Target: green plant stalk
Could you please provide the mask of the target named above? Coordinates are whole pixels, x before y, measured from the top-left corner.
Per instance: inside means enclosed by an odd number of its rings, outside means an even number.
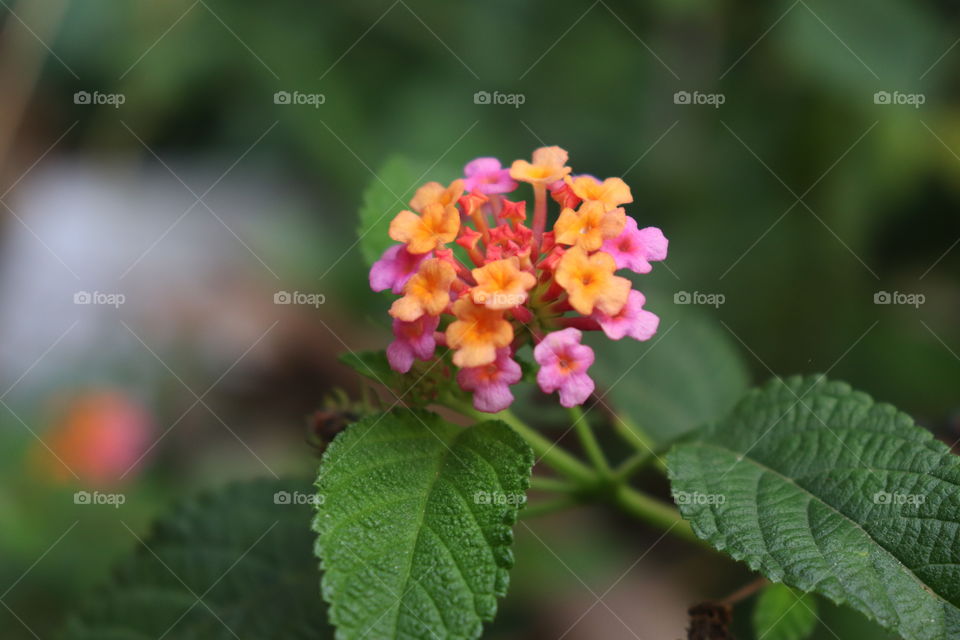
[[[619,414],[612,414],[611,420],[617,433],[641,455],[653,456],[655,465],[659,470],[665,474],[667,470],[665,462],[661,457],[656,455],[653,440],[643,429],[632,420]]]
[[[520,511],[519,517],[523,519],[534,518],[562,511],[568,508],[576,505],[579,501],[573,496],[562,496],[557,498],[528,505]]]
[[[481,413],[472,408],[458,403],[452,407],[467,416],[480,420],[498,419],[506,423],[531,446],[537,458],[558,472],[581,485],[593,486],[597,481],[596,473],[575,457],[556,445],[527,425],[514,414],[508,410],[492,415]]]
[[[568,477],[587,492],[603,485],[603,478],[576,458],[552,443],[508,410],[489,416],[461,403],[452,403],[451,407],[467,416],[482,420],[493,418],[502,420],[530,444],[536,455],[560,473]],[[683,539],[711,549],[709,544],[697,537],[688,523],[676,508],[632,488],[621,479],[610,486],[609,500],[626,513],[634,517]],[[552,511],[576,504],[577,500],[571,497],[562,497],[543,504],[548,505],[534,511],[532,506],[528,517],[532,517],[541,512]]]
[[[653,456],[651,452],[646,451],[642,452],[638,451],[622,462],[614,471],[612,476],[615,482],[625,482],[648,463]]]
[[[577,406],[569,410],[571,416],[573,420],[573,425],[577,432],[583,447],[588,457],[601,476],[607,478],[611,477],[611,468],[594,434],[591,426],[587,420],[581,408]]]
[[[712,549],[709,544],[697,537],[690,525],[681,515],[677,509],[638,491],[625,484],[620,484],[615,489],[613,496],[613,502],[627,513],[645,522],[683,539]]]
[[[535,475],[531,477],[530,488],[534,490],[558,493],[574,493],[580,490],[581,487],[566,481],[544,476]]]

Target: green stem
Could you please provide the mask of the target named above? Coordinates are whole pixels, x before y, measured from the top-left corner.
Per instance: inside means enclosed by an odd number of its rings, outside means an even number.
[[[578,486],[565,481],[543,476],[536,475],[531,477],[530,485],[530,489],[541,491],[559,493],[573,493],[581,489]]]
[[[611,418],[615,431],[629,444],[634,447],[639,455],[654,456],[654,465],[664,473],[666,473],[666,464],[662,457],[657,455],[655,452],[653,439],[638,425],[628,417],[623,416],[619,414],[613,414]]]
[[[470,407],[458,404],[455,408],[462,413],[480,420],[499,419],[507,424],[531,446],[537,458],[558,472],[581,485],[594,485],[597,479],[596,474],[579,460],[555,444],[527,425],[515,415],[508,410],[492,415],[479,412]]]
[[[677,509],[638,491],[626,485],[621,485],[616,488],[613,498],[614,502],[626,512],[652,525],[665,530],[681,538],[709,547],[707,543],[696,536],[688,522],[684,520]]]
[[[506,423],[529,444],[539,459],[572,481],[573,485],[541,477],[532,478],[531,484],[534,488],[550,486],[554,489],[594,491],[604,486],[604,478],[530,427],[508,410],[491,416],[477,411],[462,403],[450,403],[451,407],[467,416],[482,420],[499,419]],[[608,496],[611,501],[626,513],[685,540],[710,548],[709,544],[697,537],[688,522],[684,520],[676,508],[634,489],[625,483],[625,478],[611,476]],[[521,513],[526,517],[532,517],[578,504],[578,496],[568,495],[527,507]],[[637,441],[639,431],[632,433],[632,441]],[[591,431],[589,439],[596,443]],[[596,453],[602,456],[598,444]],[[615,422],[624,422],[618,418]]]
[[[637,452],[621,463],[613,473],[613,480],[619,483],[625,482],[641,469],[649,462],[653,455],[651,452]]]
[[[603,477],[610,477],[611,473],[610,466],[597,440],[589,423],[586,419],[582,410],[578,405],[569,410],[571,416],[573,420],[573,425],[577,432],[584,450],[594,466]]]
[[[525,519],[538,517],[561,511],[578,504],[578,500],[570,496],[564,496],[528,505],[520,511],[519,517]]]

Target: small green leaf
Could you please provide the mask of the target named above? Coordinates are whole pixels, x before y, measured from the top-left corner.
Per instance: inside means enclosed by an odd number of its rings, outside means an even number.
[[[131,533],[130,541],[135,553],[118,568],[110,584],[90,595],[68,622],[64,640],[126,640],[161,637],[182,640],[273,640],[277,638],[314,640],[334,637],[323,606],[318,605],[318,577],[311,559],[312,537],[308,527],[314,495],[306,482],[260,480],[231,486],[218,493],[205,495],[182,505],[156,523],[150,536],[143,536],[143,545]]]
[[[847,604],[909,640],[941,640],[960,636],[960,459],[904,414],[840,383],[817,376],[776,381],[747,394],[728,418],[704,430],[698,439],[676,445],[667,457],[675,499],[697,534],[772,580],[822,594],[838,604]]]
[[[453,383],[453,379],[449,374],[450,368],[448,362],[427,361],[429,362],[416,361],[410,371],[404,374],[396,372],[391,368],[385,352],[381,351],[349,352],[341,355],[339,360],[367,378],[390,388],[394,396],[391,400],[402,401],[404,405],[422,407],[435,402],[438,398],[451,391],[457,393],[460,389]]]
[[[534,455],[527,444],[503,423],[490,421],[467,428],[459,428],[426,411],[397,410],[364,419],[338,436],[324,455],[317,484],[320,498],[314,525],[318,535],[316,550],[324,568],[323,595],[330,604],[330,616],[340,640],[367,638],[479,638],[483,622],[494,618],[497,596],[505,595],[511,563],[512,526],[524,499]]]
[[[363,194],[363,200],[359,213],[358,237],[362,254],[367,265],[371,266],[394,241],[389,238],[388,232],[390,223],[398,212],[407,207],[407,203],[422,174],[412,162],[401,156],[392,156],[378,172]]]
[[[398,375],[390,366],[384,350],[376,351],[349,352],[341,354],[339,358],[340,362],[350,367],[365,377],[374,381],[395,388]]]
[[[753,626],[757,640],[804,640],[810,636],[817,623],[817,610],[816,599],[809,594],[802,593],[782,584],[771,584],[762,591],[756,603],[753,613]]]

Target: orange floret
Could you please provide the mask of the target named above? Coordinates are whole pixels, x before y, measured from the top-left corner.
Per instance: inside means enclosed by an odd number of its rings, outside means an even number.
[[[562,244],[579,246],[588,252],[599,250],[605,239],[615,237],[621,233],[625,225],[626,217],[625,211],[621,208],[616,208],[608,212],[600,201],[587,201],[576,211],[569,209],[563,209],[554,227],[556,242]]]
[[[526,303],[528,292],[536,283],[536,277],[531,273],[519,269],[520,262],[516,256],[494,261],[480,268],[472,269],[472,275],[478,284],[471,291],[473,301],[494,310],[508,309]]]
[[[561,179],[570,173],[571,169],[565,165],[568,159],[568,153],[560,147],[553,146],[540,148],[534,151],[532,158],[533,163],[522,160],[513,161],[510,171],[510,175],[513,179],[534,184],[546,185]]]
[[[581,247],[575,246],[566,252],[557,267],[556,280],[568,293],[571,306],[582,315],[591,315],[595,307],[608,315],[617,315],[626,303],[632,285],[628,279],[614,275],[616,265],[613,257],[602,251],[589,256]]]
[[[418,188],[410,202],[410,207],[417,212],[422,212],[426,206],[437,203],[447,206],[456,204],[464,190],[462,178],[452,181],[447,188],[437,182],[429,182]]]
[[[405,295],[393,303],[389,312],[392,317],[407,322],[415,321],[425,314],[436,316],[443,312],[450,301],[450,289],[457,277],[454,267],[442,260],[434,258],[424,261],[417,272],[404,287]]]
[[[607,211],[622,205],[633,202],[632,194],[628,185],[621,178],[609,178],[601,182],[591,176],[580,176],[572,179],[568,176],[564,178],[576,196],[585,201],[592,201],[601,202]]]
[[[390,237],[396,241],[406,243],[408,252],[412,254],[421,254],[429,252],[455,239],[460,227],[460,215],[455,206],[435,202],[425,206],[421,216],[407,210],[401,211],[393,220],[390,225],[389,232]]]
[[[457,367],[472,367],[488,365],[496,360],[496,349],[508,346],[512,342],[514,335],[512,325],[503,318],[503,311],[489,309],[485,306],[476,304],[468,297],[463,297],[453,304],[453,312],[457,320],[450,324],[446,331],[446,337],[449,347],[454,349],[453,362]]]

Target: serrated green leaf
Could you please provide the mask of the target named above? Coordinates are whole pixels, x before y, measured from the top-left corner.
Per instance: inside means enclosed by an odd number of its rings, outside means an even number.
[[[660,296],[651,296],[649,306],[662,317],[658,333],[649,341],[642,343],[627,339],[614,342],[599,334],[589,337],[588,342],[595,349],[597,356],[591,372],[601,389],[608,390],[608,403],[616,410],[631,418],[660,445],[666,445],[692,430],[729,412],[748,388],[749,379],[746,367],[728,335],[695,310],[676,311]]]
[[[818,376],[773,382],[748,394],[727,419],[706,429],[700,439],[679,444],[667,456],[675,499],[698,535],[777,582],[785,582],[805,592],[814,591],[856,609],[909,640],[937,640],[960,637],[960,460],[906,415],[842,384]]]
[[[813,631],[817,622],[817,610],[816,599],[809,594],[802,593],[782,584],[771,584],[762,591],[753,610],[753,626],[756,640],[805,640]]]
[[[131,533],[131,544],[137,551],[117,569],[110,584],[90,595],[67,624],[64,640],[133,640],[164,637],[179,640],[225,640],[240,637],[251,640],[299,639],[310,640],[334,637],[323,606],[318,601],[318,576],[311,558],[312,535],[309,530],[313,495],[308,482],[260,480],[231,486],[219,492],[205,495],[182,505],[156,523],[151,535],[144,537],[142,546]]]
[[[511,559],[512,526],[524,498],[534,457],[528,445],[503,423],[491,421],[463,429],[426,411],[396,410],[358,422],[336,438],[324,456],[317,485],[321,499],[313,526],[318,534],[316,550],[324,568],[323,591],[339,639],[370,638],[479,638],[483,622],[494,618],[497,596],[505,595]]]

